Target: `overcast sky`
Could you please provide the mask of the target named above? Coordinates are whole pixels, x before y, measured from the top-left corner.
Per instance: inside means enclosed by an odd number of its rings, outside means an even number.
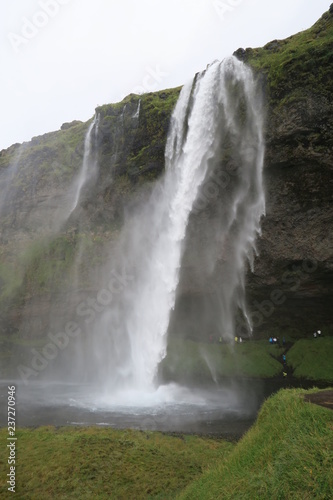
[[[274,39],[281,39],[312,26],[329,7],[329,0],[209,0],[16,0],[11,2],[2,0],[0,25],[1,85],[0,103],[1,109],[0,150],[14,143],[29,140],[36,135],[59,129],[62,123],[76,119],[86,121],[92,116],[97,105],[118,101],[130,93],[157,90],[181,85],[215,59],[222,59],[240,47],[259,47]]]

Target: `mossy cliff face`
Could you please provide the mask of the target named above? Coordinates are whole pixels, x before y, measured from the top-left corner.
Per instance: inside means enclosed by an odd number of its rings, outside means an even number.
[[[91,123],[72,122],[64,124],[59,131],[34,138],[28,143],[14,145],[0,152],[0,182],[1,186],[0,207],[2,221],[0,239],[0,334],[4,353],[9,355],[14,344],[20,344],[21,339],[35,339],[38,346],[50,330],[60,332],[66,322],[74,318],[77,304],[96,295],[101,286],[103,263],[107,262],[113,245],[117,240],[123,221],[125,211],[147,197],[153,182],[164,171],[164,149],[172,110],[178,98],[180,88],[142,95],[130,95],[120,103],[102,106],[96,109],[99,120],[97,140],[92,143],[93,153],[98,159],[98,172],[82,189],[78,206],[71,214],[77,180],[83,161],[85,136]]]
[[[95,295],[99,285],[99,271],[119,233],[125,210],[131,209],[138,200],[147,198],[152,182],[164,171],[164,150],[171,113],[179,94],[178,88],[142,95],[130,95],[120,103],[101,106],[95,110],[100,119],[97,141],[93,146],[99,165],[98,173],[82,191],[78,207],[68,216],[73,183],[82,164],[85,134],[90,123],[75,122],[63,125],[61,130],[35,138],[29,143],[14,146],[0,153],[0,180],[2,193],[9,189],[2,211],[0,283],[0,331],[5,342],[22,338],[41,338],[47,334],[50,317],[58,319],[55,328],[61,328],[78,301],[87,296]],[[239,49],[235,54],[254,69],[266,98],[266,136],[265,181],[267,208],[258,245],[259,255],[256,259],[254,273],[247,273],[248,302],[257,335],[289,327],[302,334],[315,327],[332,328],[331,315],[333,266],[332,259],[332,137],[333,15],[327,12],[311,29],[282,41],[274,41],[259,49]],[[206,330],[214,331],[214,323],[218,316],[218,303],[214,303],[214,287],[200,280],[200,273],[194,275],[192,263],[205,249],[217,212],[216,207],[225,194],[220,185],[218,198],[210,201],[196,216],[196,225],[192,220],[185,253],[176,307],[171,323],[196,337],[205,334],[199,317],[211,317],[211,324]],[[216,285],[223,275],[217,272]]]
[[[263,76],[268,104],[266,121],[267,135],[266,140],[267,144],[265,166],[267,214],[262,223],[262,236],[259,242],[260,257],[256,261],[254,274],[248,276],[249,302],[257,313],[254,323],[259,322],[264,329],[273,324],[286,329],[293,327],[303,334],[310,334],[312,329],[333,328],[331,309],[333,294],[333,237],[332,232],[333,210],[333,91],[332,87],[333,67],[333,10],[332,8],[310,29],[285,40],[271,42],[263,48],[245,51],[244,60]],[[266,300],[270,301],[260,312],[254,298],[258,301]]]

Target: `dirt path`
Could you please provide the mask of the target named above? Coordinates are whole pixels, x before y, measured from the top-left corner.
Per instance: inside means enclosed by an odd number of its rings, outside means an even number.
[[[333,390],[324,390],[326,391],[317,392],[312,394],[308,394],[304,396],[304,400],[330,409],[333,410]]]

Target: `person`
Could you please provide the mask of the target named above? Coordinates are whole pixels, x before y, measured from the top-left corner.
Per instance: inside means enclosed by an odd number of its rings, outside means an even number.
[[[243,341],[241,337],[239,337],[239,342],[242,343]]]
[[[235,339],[235,343],[239,342],[238,341],[238,337],[236,335]]]
[[[273,344],[273,339],[271,336],[269,339],[269,343]]]
[[[286,361],[286,357],[285,354],[282,355],[283,362],[285,365]]]
[[[317,332],[314,332],[313,335],[314,338],[318,337],[317,336]]]
[[[321,335],[321,330],[318,330],[317,333],[318,337],[322,336]]]
[[[283,377],[286,377],[287,376],[287,372],[283,371]]]

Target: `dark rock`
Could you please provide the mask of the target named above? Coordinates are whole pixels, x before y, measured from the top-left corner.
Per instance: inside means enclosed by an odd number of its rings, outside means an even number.
[[[239,48],[232,54],[239,59],[239,60],[244,61],[246,57],[246,50],[243,48]]]

